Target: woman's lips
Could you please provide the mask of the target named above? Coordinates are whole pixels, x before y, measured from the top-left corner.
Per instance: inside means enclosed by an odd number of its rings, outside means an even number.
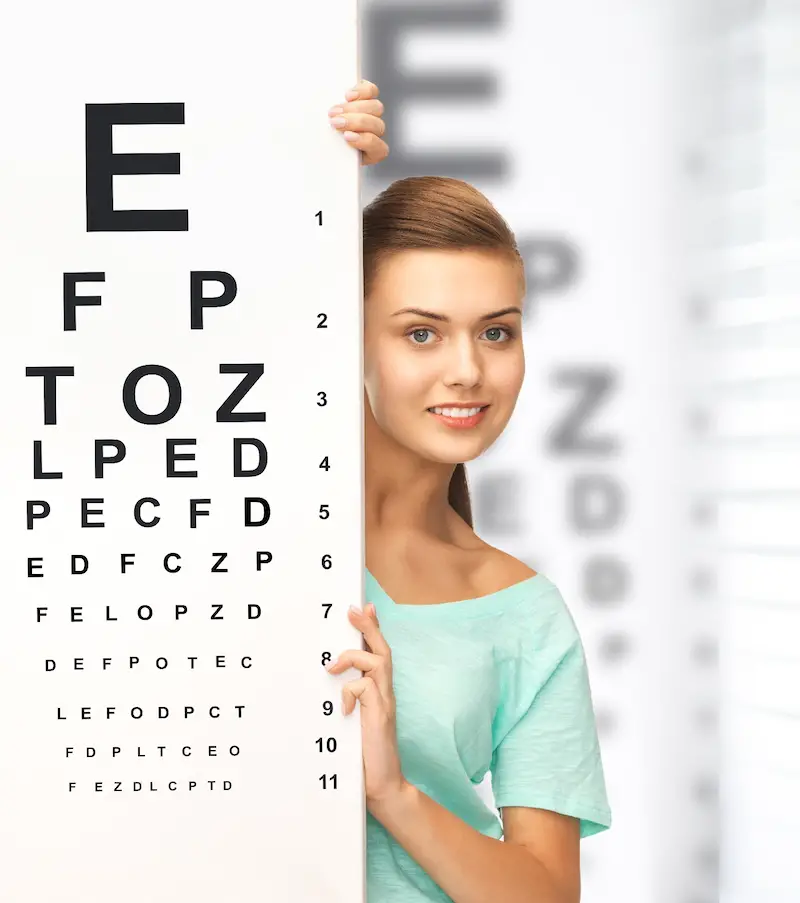
[[[480,411],[468,417],[452,417],[428,411],[435,419],[452,429],[469,429],[481,422],[488,408],[488,404]]]

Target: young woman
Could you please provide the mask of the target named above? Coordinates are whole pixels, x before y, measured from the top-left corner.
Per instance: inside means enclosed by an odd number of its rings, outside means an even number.
[[[348,614],[369,648],[345,650],[328,669],[333,675],[355,669],[363,675],[341,687],[345,715],[360,702],[367,812],[367,896],[369,903],[535,903],[577,903],[580,898],[579,839],[611,827],[611,819],[583,646],[573,618],[554,582],[480,539],[474,532],[464,462],[477,458],[499,438],[515,408],[525,370],[522,336],[525,272],[514,237],[503,218],[480,192],[461,180],[422,176],[394,182],[365,208],[363,220],[367,605]],[[387,154],[377,88],[366,81],[358,87],[358,106],[342,105],[342,117],[360,125],[363,163],[377,162]],[[489,772],[499,817],[481,801],[474,788]]]

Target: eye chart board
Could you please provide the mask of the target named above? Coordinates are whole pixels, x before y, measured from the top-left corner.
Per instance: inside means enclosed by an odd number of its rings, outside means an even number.
[[[0,326],[0,568],[2,572],[0,643],[0,899],[22,903],[101,903],[362,901],[364,897],[364,807],[359,720],[341,715],[341,686],[355,674],[330,676],[323,664],[362,639],[346,619],[347,605],[363,600],[360,156],[328,124],[327,109],[359,79],[357,0],[309,0],[288,5],[231,0],[221,6],[144,0],[122,13],[99,1],[69,3],[18,4],[6,15],[2,72],[5,129],[0,149],[0,242],[4,288]]]

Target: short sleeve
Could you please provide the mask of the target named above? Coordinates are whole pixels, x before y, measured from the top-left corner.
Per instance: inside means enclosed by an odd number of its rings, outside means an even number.
[[[580,838],[601,832],[612,825],[584,648],[571,615],[556,590],[555,615],[539,630],[522,630],[517,660],[511,663],[507,694],[494,728],[498,738],[493,750],[491,768],[492,789],[496,807],[522,806],[547,809],[580,819]]]

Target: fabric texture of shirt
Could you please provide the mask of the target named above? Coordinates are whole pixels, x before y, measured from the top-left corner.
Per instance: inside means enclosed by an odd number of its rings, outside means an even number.
[[[429,605],[395,604],[367,569],[365,601],[374,603],[380,628],[391,649],[398,746],[404,778],[480,832],[498,839],[504,835],[499,815],[486,805],[475,790],[489,772],[495,807],[525,806],[546,809],[579,818],[581,839],[612,826],[584,650],[574,619],[556,585],[541,573],[496,592],[473,599]],[[451,899],[377,820],[367,811],[367,903],[445,903]]]

